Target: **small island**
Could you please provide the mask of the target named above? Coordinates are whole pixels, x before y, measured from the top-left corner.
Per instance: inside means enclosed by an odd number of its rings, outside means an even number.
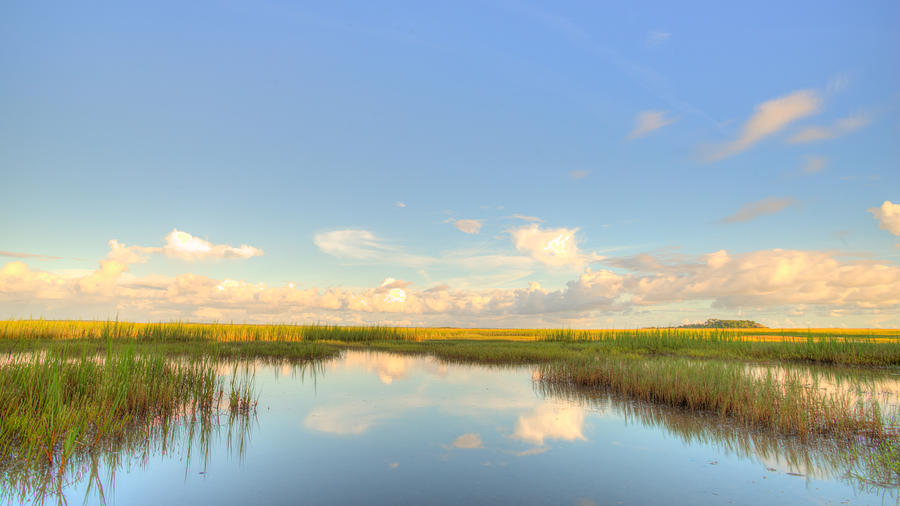
[[[702,323],[683,324],[677,327],[678,328],[690,329],[713,328],[719,329],[724,328],[767,328],[766,326],[751,320],[727,320],[711,318]]]

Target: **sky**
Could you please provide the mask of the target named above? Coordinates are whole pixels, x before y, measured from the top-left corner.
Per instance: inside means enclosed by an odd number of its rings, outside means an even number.
[[[47,318],[321,323],[498,327],[635,328],[725,318],[753,319],[773,327],[900,327],[900,12],[898,2],[646,2],[609,5],[592,2],[260,2],[4,2],[0,15],[0,318]]]

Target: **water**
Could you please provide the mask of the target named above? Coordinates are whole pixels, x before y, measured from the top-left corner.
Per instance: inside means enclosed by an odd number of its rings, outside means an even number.
[[[316,370],[257,364],[256,382],[260,395],[257,417],[241,428],[224,422],[203,441],[196,434],[191,445],[184,430],[163,448],[157,443],[148,451],[122,454],[118,465],[101,464],[97,474],[108,504],[515,504],[840,504],[896,504],[896,490],[867,486],[845,476],[846,468],[826,446],[811,447],[794,440],[750,433],[720,423],[718,419],[600,396],[593,398],[536,387],[530,367],[492,368],[443,363],[433,358],[348,351],[342,358],[320,364]],[[70,504],[99,502],[96,484],[81,476],[63,489]]]

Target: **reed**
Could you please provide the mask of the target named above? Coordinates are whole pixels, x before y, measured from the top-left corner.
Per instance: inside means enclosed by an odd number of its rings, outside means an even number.
[[[84,353],[78,349],[57,349],[22,355],[8,355],[0,365],[0,472],[4,477],[28,475],[21,469],[40,469],[41,474],[63,477],[69,463],[106,446],[125,440],[137,433],[148,438],[167,433],[175,421],[183,419],[207,419],[223,410],[225,394],[238,402],[229,404],[227,411],[247,415],[255,409],[252,379],[232,383],[229,389],[217,374],[215,362],[209,358],[174,360],[158,354],[138,354],[132,349],[114,349],[111,345],[105,354]]]
[[[823,391],[807,377],[789,369],[777,377],[770,368],[762,375],[751,372],[743,364],[725,361],[698,361],[680,358],[649,358],[595,356],[543,365],[539,369],[540,381],[566,388],[580,388],[621,394],[633,399],[684,409],[688,411],[714,413],[722,418],[753,429],[771,429],[783,434],[798,436],[802,439],[823,435],[848,438],[860,436],[872,441],[890,439],[891,435],[886,429],[878,400],[871,397],[852,399],[848,393]]]

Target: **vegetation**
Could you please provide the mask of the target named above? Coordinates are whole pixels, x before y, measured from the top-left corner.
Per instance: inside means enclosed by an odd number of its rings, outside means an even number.
[[[808,377],[789,368],[779,377],[769,368],[764,376],[751,372],[741,363],[717,361],[697,361],[679,358],[663,358],[641,359],[630,357],[597,356],[549,364],[540,368],[541,381],[566,387],[584,388],[625,395],[633,399],[661,404],[696,412],[709,412],[752,429],[764,428],[805,439],[824,434],[848,438],[859,436],[872,440],[885,439],[886,433],[880,407],[874,398],[853,400],[848,392],[828,392],[808,383]]]
[[[11,489],[38,490],[46,480],[32,481],[35,475],[62,477],[74,462],[96,462],[96,455],[108,448],[131,444],[135,433],[145,442],[165,437],[174,426],[186,420],[208,432],[211,418],[224,413],[245,427],[258,399],[249,360],[302,363],[335,357],[348,348],[433,355],[444,361],[500,365],[535,364],[538,368],[541,388],[562,392],[597,392],[706,416],[753,431],[766,431],[807,441],[824,438],[841,441],[854,452],[853,468],[874,483],[899,483],[897,413],[883,413],[874,391],[862,396],[865,371],[900,368],[900,331],[813,329],[787,331],[762,328],[675,328],[624,330],[423,329],[415,328],[307,325],[256,325],[15,320],[0,322],[0,374],[0,470]],[[829,392],[791,365],[795,364],[828,365],[833,375],[844,374],[834,365],[849,367],[847,392]],[[747,363],[768,363],[761,374]]]
[[[165,354],[194,356],[203,355],[232,359],[259,358],[303,360],[333,356],[347,346],[364,346],[402,352],[433,353],[443,358],[482,359],[487,362],[542,362],[580,354],[622,353],[763,361],[774,361],[885,367],[900,366],[900,331],[817,329],[813,330],[739,329],[642,329],[638,330],[488,329],[415,328],[313,325],[245,325],[221,324],[97,322],[73,321],[13,320],[0,322],[0,351],[9,353],[57,347],[72,343],[102,351],[110,342],[114,346],[127,345]]]
[[[105,354],[97,355],[82,348],[47,350],[39,353],[9,355],[0,367],[0,471],[5,479],[5,488],[31,490],[29,476],[39,475],[59,481],[71,463],[111,445],[115,446],[139,433],[146,438],[166,436],[173,424],[185,419],[210,423],[210,418],[222,412],[226,395],[229,400],[227,413],[247,415],[256,409],[251,379],[232,380],[230,388],[226,387],[213,361],[208,358],[173,360],[158,354],[138,354],[132,349],[114,349],[110,346]]]
[[[870,443],[823,436],[813,436],[803,439],[763,430],[749,430],[731,423],[714,414],[694,412],[654,402],[639,401],[635,402],[632,398],[611,392],[562,383],[541,381],[536,384],[539,394],[549,397],[563,398],[604,411],[613,409],[630,422],[637,422],[645,426],[658,427],[677,437],[686,444],[711,444],[727,454],[762,461],[769,467],[777,465],[787,472],[801,473],[808,478],[843,480],[858,490],[900,489],[900,441],[890,438]]]
[[[705,323],[686,324],[678,326],[677,328],[713,328],[717,329],[732,328],[766,328],[765,326],[757,322],[750,320],[732,320],[712,319],[706,319]]]

